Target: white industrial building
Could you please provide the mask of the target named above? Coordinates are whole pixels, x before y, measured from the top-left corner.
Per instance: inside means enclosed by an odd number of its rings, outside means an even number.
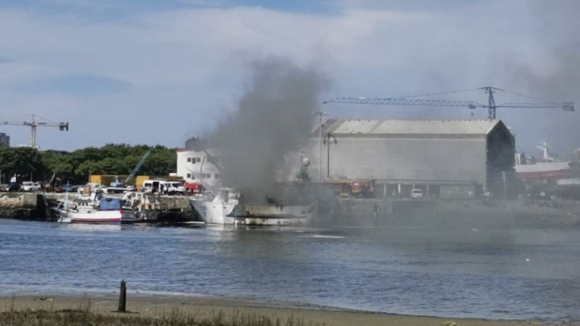
[[[512,178],[515,154],[515,139],[505,125],[499,120],[337,120],[331,119],[324,123],[321,130],[317,128],[305,146],[304,151],[311,161],[310,172],[313,180],[340,179],[372,179],[395,188],[389,188],[388,193],[399,192],[417,187],[437,194],[440,185],[477,185],[481,188],[486,187],[496,193],[502,192],[506,183],[506,178]],[[324,138],[320,149],[319,134]]]
[[[215,185],[219,183],[220,177],[220,171],[217,166],[213,163],[219,160],[218,155],[215,150],[211,149],[207,150],[183,149],[177,150],[177,176],[181,177],[188,183],[203,183],[211,185]]]

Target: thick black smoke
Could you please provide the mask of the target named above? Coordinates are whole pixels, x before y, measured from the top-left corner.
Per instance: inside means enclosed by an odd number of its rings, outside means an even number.
[[[220,164],[222,168],[222,185],[240,190],[246,198],[256,201],[264,200],[266,195],[273,192],[277,173],[286,168],[284,157],[287,153],[298,149],[304,143],[312,128],[313,113],[320,104],[319,93],[328,86],[328,81],[323,74],[313,69],[303,69],[284,59],[275,56],[250,62],[251,82],[246,92],[241,98],[234,113],[222,121],[219,128],[209,136],[211,147],[220,150]]]

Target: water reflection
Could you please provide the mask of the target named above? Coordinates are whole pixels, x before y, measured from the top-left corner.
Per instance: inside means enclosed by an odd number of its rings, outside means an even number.
[[[61,228],[79,232],[104,232],[121,231],[123,226],[120,224],[93,224],[71,223],[58,223],[59,227]]]
[[[580,231],[521,230],[501,233],[499,238],[490,233],[468,229],[451,232],[418,228],[399,228],[367,229],[355,228],[333,229],[221,227],[155,227],[144,225],[62,225],[51,223],[0,221],[0,294],[21,293],[28,291],[100,291],[115,290],[121,278],[127,280],[132,290],[145,292],[226,295],[307,302],[348,308],[408,314],[507,319],[580,320],[580,313],[571,304],[580,298],[579,277]]]

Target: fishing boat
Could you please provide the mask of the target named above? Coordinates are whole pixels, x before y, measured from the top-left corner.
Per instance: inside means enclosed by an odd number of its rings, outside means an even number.
[[[207,224],[230,225],[235,225],[240,224],[240,220],[235,217],[235,209],[239,202],[239,194],[231,189],[220,189],[216,195],[201,195],[190,198],[190,204],[202,221]]]
[[[92,192],[89,198],[80,197],[69,200],[67,191],[65,196],[65,200],[60,203],[56,208],[59,217],[57,222],[64,223],[113,223],[117,224],[121,222],[122,214],[122,204],[120,199],[116,198],[109,198],[103,197],[99,192]]]
[[[191,198],[190,203],[192,207],[197,213],[202,221],[208,224],[231,225],[270,226],[293,226],[309,224],[317,208],[317,203],[312,203],[308,205],[280,205],[276,204],[256,205],[247,204],[240,202],[240,196],[238,192],[230,189],[221,189],[217,195],[207,197]]]

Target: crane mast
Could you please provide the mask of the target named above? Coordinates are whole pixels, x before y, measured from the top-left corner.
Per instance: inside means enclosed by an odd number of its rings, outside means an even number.
[[[408,97],[388,98],[345,97],[339,97],[323,102],[325,104],[329,103],[352,104],[382,105],[417,106],[463,107],[471,109],[482,108],[488,108],[488,119],[496,119],[496,112],[497,108],[560,108],[566,111],[574,111],[574,102],[568,102],[556,103],[529,97],[515,93],[510,92],[494,87],[483,87],[477,89],[483,89],[488,96],[488,104],[482,104],[472,101],[462,100],[440,100],[418,99]],[[534,103],[507,103],[496,105],[494,94],[496,91],[500,91],[514,94],[520,96],[530,98],[539,101]],[[455,93],[460,91],[451,91],[453,92],[439,93],[440,94]],[[426,94],[426,96],[435,94]],[[410,96],[414,98],[419,96]]]

